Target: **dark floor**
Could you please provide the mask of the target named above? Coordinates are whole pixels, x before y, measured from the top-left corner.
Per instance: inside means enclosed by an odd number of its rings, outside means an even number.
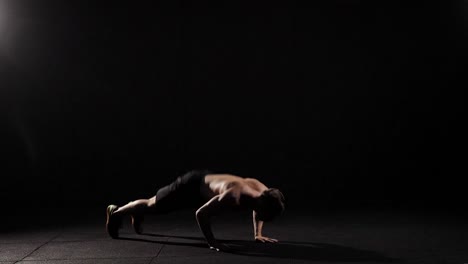
[[[16,219],[10,215],[7,222],[0,231],[0,263],[188,263],[378,263],[450,263],[459,264],[468,263],[468,224],[466,217],[456,213],[401,210],[324,210],[309,214],[291,211],[287,212],[279,219],[265,225],[264,233],[280,240],[279,244],[264,244],[252,242],[252,233],[251,220],[248,213],[228,214],[215,218],[213,228],[216,236],[231,248],[232,252],[215,252],[208,249],[199,231],[192,213],[187,211],[160,216],[149,216],[145,222],[145,235],[137,235],[132,232],[128,221],[125,222],[121,235],[122,239],[114,240],[108,237],[104,230],[105,212],[105,208],[99,211],[78,209],[66,215],[42,215],[35,212]],[[35,223],[27,222],[31,218]]]

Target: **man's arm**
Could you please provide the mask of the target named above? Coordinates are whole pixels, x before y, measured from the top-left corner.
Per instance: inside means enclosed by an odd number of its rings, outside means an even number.
[[[212,215],[216,214],[218,212],[223,208],[227,206],[230,206],[236,203],[236,199],[231,192],[226,192],[222,194],[215,196],[206,203],[196,211],[196,217],[198,224],[210,247],[210,249],[218,250],[227,250],[227,248],[221,244],[217,242],[212,232],[210,219]]]
[[[271,238],[263,236],[262,233],[263,224],[264,222],[258,219],[255,211],[253,211],[253,219],[254,235],[255,241],[266,243],[265,242],[275,243],[279,241],[276,239]]]

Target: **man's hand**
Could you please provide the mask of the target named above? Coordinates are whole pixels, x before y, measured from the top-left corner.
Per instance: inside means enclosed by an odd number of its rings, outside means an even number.
[[[211,229],[210,218],[211,216],[224,206],[230,205],[233,200],[229,193],[224,193],[223,195],[219,195],[215,196],[209,201],[197,210],[196,214],[196,218],[200,228],[206,239],[208,243],[210,249],[218,251],[228,251],[229,249],[228,247],[216,241]]]
[[[275,239],[263,236],[262,234],[263,224],[264,222],[257,218],[257,214],[256,211],[253,211],[253,225],[254,229],[255,239],[256,242],[269,243],[277,243],[278,241],[279,240]]]
[[[229,247],[223,244],[216,241],[214,241],[209,243],[209,248],[212,250],[219,251],[217,252],[222,251],[226,252],[232,250]]]
[[[255,236],[255,241],[258,242],[267,243],[265,242],[272,243],[277,243],[278,241],[279,240],[263,236]]]

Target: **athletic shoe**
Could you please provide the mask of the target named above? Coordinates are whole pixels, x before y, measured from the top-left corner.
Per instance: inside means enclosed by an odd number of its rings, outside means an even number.
[[[106,226],[107,233],[113,238],[118,238],[118,229],[120,228],[122,220],[121,217],[112,214],[118,209],[118,206],[114,205],[109,205],[106,210],[107,217]]]

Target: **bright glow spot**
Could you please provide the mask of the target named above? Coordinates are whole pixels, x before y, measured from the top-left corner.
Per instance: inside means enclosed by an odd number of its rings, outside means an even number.
[[[13,24],[13,7],[12,5],[13,1],[4,0],[0,0],[0,54],[7,55],[9,50],[11,47],[13,35],[16,31]]]
[[[4,1],[0,1],[0,38],[2,37],[3,33],[4,17],[5,17],[3,13],[4,11]]]
[[[7,36],[6,35],[7,13],[8,15],[7,8],[7,1],[0,0],[0,49],[4,47]]]

